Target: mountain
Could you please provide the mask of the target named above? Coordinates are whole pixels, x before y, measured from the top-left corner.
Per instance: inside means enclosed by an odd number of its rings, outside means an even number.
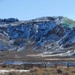
[[[74,56],[75,54],[75,21],[72,20],[66,17],[60,16],[55,16],[51,17],[43,17],[30,20],[25,20],[25,21],[23,20],[21,21],[17,19],[13,18],[4,19],[0,19],[0,51],[17,51],[31,53],[35,52],[40,56]]]

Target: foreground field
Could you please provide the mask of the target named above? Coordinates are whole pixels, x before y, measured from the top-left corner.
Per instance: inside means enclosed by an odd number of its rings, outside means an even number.
[[[31,68],[29,72],[21,72],[17,71],[19,72],[15,71],[3,73],[0,73],[0,75],[75,75],[75,67],[65,68],[59,68],[61,67],[55,68],[39,68],[33,67],[35,68]]]

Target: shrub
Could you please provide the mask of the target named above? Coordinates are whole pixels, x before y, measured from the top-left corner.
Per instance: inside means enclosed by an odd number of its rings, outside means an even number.
[[[62,73],[62,70],[61,69],[57,69],[57,73],[60,73],[58,74]]]

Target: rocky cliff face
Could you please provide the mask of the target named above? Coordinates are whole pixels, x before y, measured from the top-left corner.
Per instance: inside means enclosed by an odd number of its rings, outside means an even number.
[[[70,51],[68,54],[74,53],[75,37],[75,28],[74,26],[75,22],[67,18],[60,16],[58,17],[45,17],[34,19],[27,21],[20,21],[17,19],[12,18],[6,19],[0,19],[0,49],[1,51],[6,50],[16,50],[20,51],[28,49],[27,48],[28,46],[30,50],[43,50],[44,53],[42,54],[47,53],[45,54],[62,53]]]

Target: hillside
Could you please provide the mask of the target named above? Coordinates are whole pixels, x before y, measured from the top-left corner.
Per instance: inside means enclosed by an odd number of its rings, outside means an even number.
[[[35,53],[39,56],[43,56],[41,57],[48,56],[74,56],[75,54],[75,21],[72,20],[66,17],[58,16],[59,17],[52,16],[54,17],[43,17],[30,20],[21,21],[17,19],[13,18],[5,19],[0,19],[0,51],[18,51],[22,53],[32,54]]]

